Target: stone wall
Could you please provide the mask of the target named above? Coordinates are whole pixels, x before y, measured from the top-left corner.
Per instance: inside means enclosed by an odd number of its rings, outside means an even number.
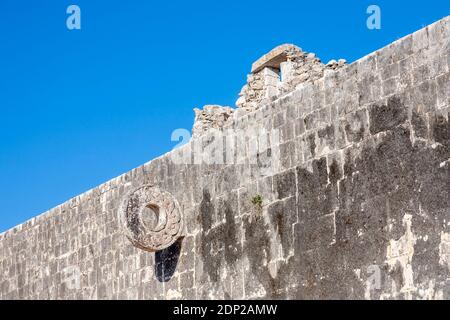
[[[298,84],[294,90],[261,103],[252,111],[237,109],[220,128],[196,137],[188,144],[108,182],[0,235],[0,299],[254,299],[258,298],[321,299],[339,298],[396,299],[450,298],[450,198],[449,194],[450,140],[448,117],[450,102],[450,18],[447,17],[349,65],[325,72],[323,77]],[[182,236],[167,248],[154,252],[135,246],[127,237],[119,212],[129,192],[143,185],[154,186],[168,194],[182,214]],[[233,142],[232,153],[225,156],[222,163],[211,161],[212,154],[222,154],[216,143],[222,139]],[[130,232],[139,244],[141,230],[139,225]],[[235,136],[244,137],[244,143],[236,143]],[[200,158],[191,150],[204,150]],[[245,134],[251,131],[264,134]]]

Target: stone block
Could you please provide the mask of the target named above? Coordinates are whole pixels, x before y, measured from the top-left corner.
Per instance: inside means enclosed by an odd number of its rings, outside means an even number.
[[[295,170],[289,170],[282,173],[280,173],[274,176],[273,180],[274,188],[275,193],[276,191],[277,197],[278,199],[282,199],[295,195],[296,191],[296,183]]]
[[[350,143],[359,142],[368,134],[368,128],[369,126],[367,113],[365,109],[362,109],[346,115],[344,127],[347,139]]]
[[[416,53],[421,50],[428,47],[429,43],[428,34],[428,29],[426,28],[420,29],[422,30],[417,31],[412,34],[412,49],[414,53]]]
[[[450,105],[450,72],[448,72],[436,78],[437,86],[437,104],[439,107],[442,106]],[[433,94],[432,89],[428,89],[431,90],[430,94],[426,95],[428,96],[428,101],[432,100],[431,101],[431,103],[434,103],[434,99],[432,96]]]
[[[253,63],[252,68],[252,73],[255,73],[268,67],[275,68],[279,69],[281,63],[287,61],[289,55],[289,51],[301,51],[301,49],[291,44],[284,44],[273,49],[268,53],[263,56],[255,62]]]
[[[421,109],[425,113],[432,110],[436,108],[437,100],[436,88],[436,84],[434,80],[426,81],[409,91],[410,95],[410,103],[417,108]]]
[[[404,123],[407,119],[407,112],[401,101],[398,98],[394,97],[388,100],[387,104],[377,105],[372,105],[369,109],[370,131],[371,134],[375,134],[381,132],[392,129],[398,125]]]
[[[301,219],[298,224],[295,225],[295,248],[300,252],[304,252],[310,250],[314,250],[329,246],[335,241],[335,217],[334,213],[313,219],[305,220]]]

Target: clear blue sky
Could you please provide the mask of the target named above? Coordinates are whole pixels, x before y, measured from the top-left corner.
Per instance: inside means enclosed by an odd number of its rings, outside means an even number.
[[[449,0],[407,1],[378,0],[370,1],[302,1],[298,0],[270,1],[195,1],[43,0],[0,0],[0,232],[12,227],[63,202],[68,199],[172,149],[171,132],[177,128],[192,128],[193,108],[209,104],[233,105],[253,61],[275,46],[285,42],[297,44],[305,50],[315,53],[325,62],[333,58],[345,58],[351,62],[450,13]],[[383,24],[381,30],[369,30],[366,26],[366,8],[371,4],[380,5]],[[66,9],[71,3],[81,7],[81,30],[69,31],[66,27]]]

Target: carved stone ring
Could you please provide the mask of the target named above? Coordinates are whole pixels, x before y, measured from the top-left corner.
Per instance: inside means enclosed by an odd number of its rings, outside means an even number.
[[[129,193],[125,198],[119,210],[119,218],[125,234],[135,247],[152,252],[161,250],[166,248],[173,244],[183,234],[181,210],[178,203],[174,197],[168,192],[160,190],[157,186],[143,185]]]

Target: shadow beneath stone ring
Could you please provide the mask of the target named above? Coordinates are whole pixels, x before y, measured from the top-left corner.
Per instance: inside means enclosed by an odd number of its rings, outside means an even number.
[[[170,280],[174,273],[176,269],[181,249],[181,246],[183,238],[180,238],[174,243],[169,247],[160,251],[155,252],[155,274],[158,281],[162,282],[166,282]]]

